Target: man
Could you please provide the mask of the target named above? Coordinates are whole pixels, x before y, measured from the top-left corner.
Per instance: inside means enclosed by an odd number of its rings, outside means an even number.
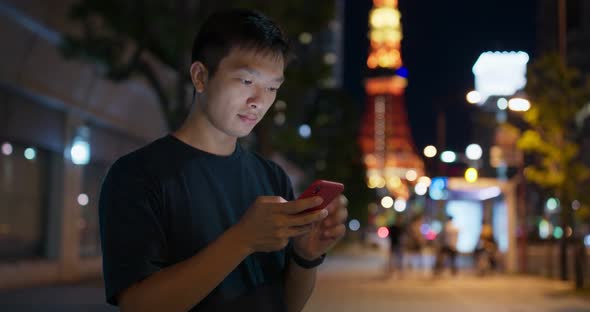
[[[313,291],[317,268],[325,254],[345,233],[346,209],[337,199],[321,211],[303,212],[318,205],[322,199],[317,197],[295,200],[289,178],[278,165],[240,147],[236,139],[248,135],[269,109],[283,80],[283,73],[288,54],[287,44],[283,34],[276,24],[261,14],[246,10],[229,10],[214,14],[206,20],[194,42],[190,72],[196,92],[196,101],[189,116],[179,130],[119,159],[111,168],[104,182],[99,205],[106,295],[109,303],[119,305],[122,311],[300,311]]]
[[[453,216],[448,216],[448,219],[443,228],[442,237],[442,245],[437,255],[434,273],[436,275],[440,274],[444,266],[444,261],[447,255],[449,256],[451,264],[451,271],[453,275],[456,275],[457,271],[456,257],[458,252],[457,251],[457,245],[459,230],[457,226],[453,222]]]

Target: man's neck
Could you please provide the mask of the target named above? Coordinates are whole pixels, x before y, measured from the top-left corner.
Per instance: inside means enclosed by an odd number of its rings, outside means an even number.
[[[189,116],[186,122],[176,131],[172,133],[178,139],[191,146],[212,154],[225,156],[230,155],[235,151],[237,139],[226,135],[214,128],[208,121],[203,118],[198,118],[201,116]]]

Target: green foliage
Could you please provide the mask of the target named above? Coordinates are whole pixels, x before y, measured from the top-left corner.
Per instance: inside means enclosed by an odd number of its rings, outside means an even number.
[[[582,79],[580,72],[565,65],[558,55],[548,55],[539,59],[528,67],[528,72],[526,92],[530,99],[532,108],[522,116],[531,127],[522,134],[517,143],[518,148],[534,156],[535,162],[525,169],[525,175],[528,180],[550,191],[561,198],[568,208],[573,199],[583,200],[585,205],[589,203],[586,195],[590,174],[590,169],[581,161],[579,153],[578,133],[575,124],[575,116],[590,99],[590,81]],[[586,208],[579,210],[578,214],[583,215]]]
[[[298,38],[303,31],[314,35],[314,42],[329,25],[334,13],[334,1],[288,0],[281,1],[253,0],[222,1],[208,0],[179,0],[175,1],[143,0],[116,1],[112,0],[78,0],[71,8],[69,18],[81,28],[66,35],[62,45],[62,52],[66,57],[82,59],[96,64],[106,78],[116,81],[122,81],[136,77],[145,79],[157,96],[169,127],[172,131],[183,121],[188,111],[190,99],[185,96],[190,83],[188,72],[192,40],[199,26],[209,14],[218,9],[233,7],[244,7],[256,9],[276,20],[287,34],[296,55],[295,59],[286,70],[287,79],[277,97],[288,104],[285,114],[286,120],[283,126],[275,126],[273,122],[275,111],[271,108],[268,115],[256,129],[259,145],[270,144],[273,148],[285,154],[306,172],[309,181],[317,178],[332,179],[345,183],[351,215],[364,220],[363,213],[369,196],[364,180],[364,170],[356,141],[360,113],[355,110],[356,105],[341,91],[318,91],[318,86],[330,75],[330,66],[323,62],[323,51],[319,45],[299,43]],[[153,59],[169,68],[175,74],[175,81],[165,81],[157,74]],[[303,140],[297,132],[300,123],[309,123],[313,132],[311,140]],[[265,146],[258,146],[258,150],[264,150]]]

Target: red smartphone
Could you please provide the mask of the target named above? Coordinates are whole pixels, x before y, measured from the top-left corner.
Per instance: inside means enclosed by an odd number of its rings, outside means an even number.
[[[343,192],[345,186],[341,183],[324,180],[315,180],[297,199],[309,198],[310,197],[319,196],[323,198],[323,202],[318,206],[303,211],[303,213],[322,209],[326,206],[339,195]]]

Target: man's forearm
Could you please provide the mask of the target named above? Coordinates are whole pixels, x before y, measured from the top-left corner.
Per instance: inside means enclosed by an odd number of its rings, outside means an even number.
[[[193,257],[157,272],[127,289],[119,298],[119,303],[122,311],[187,311],[207,296],[233,270],[251,253],[240,240],[235,228],[231,228],[216,240]]]
[[[306,269],[299,266],[291,259],[287,269],[285,280],[285,288],[286,294],[285,294],[287,309],[288,312],[301,311],[307,302],[313,291],[315,286],[317,268]]]

